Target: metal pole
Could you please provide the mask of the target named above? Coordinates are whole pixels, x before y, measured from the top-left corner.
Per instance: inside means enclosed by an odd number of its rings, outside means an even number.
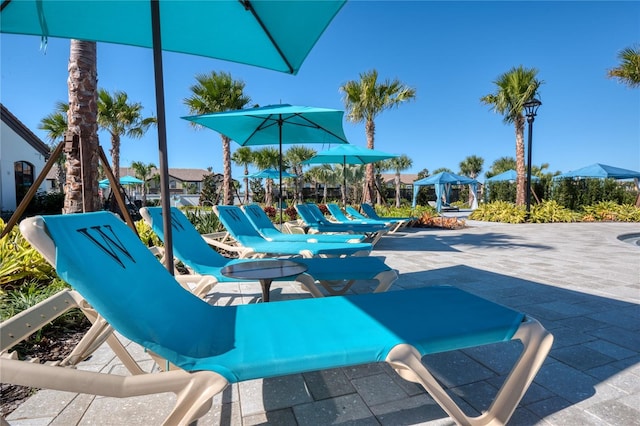
[[[526,213],[528,218],[530,213],[531,187],[532,149],[532,127],[534,119],[534,115],[530,115],[527,117],[528,125],[528,142],[527,165],[527,171],[526,194]]]
[[[165,252],[165,267],[172,275],[174,272],[174,263],[172,241],[171,212],[169,184],[168,161],[165,108],[163,78],[162,49],[160,27],[160,8],[158,0],[150,0],[152,24],[152,31],[156,103],[157,113],[157,123],[159,154],[159,164],[161,195],[161,205],[163,213],[163,225]]]

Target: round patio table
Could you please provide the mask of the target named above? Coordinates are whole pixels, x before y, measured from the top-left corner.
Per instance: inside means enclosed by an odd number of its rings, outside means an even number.
[[[236,263],[225,266],[221,269],[221,273],[230,278],[255,281],[259,281],[262,287],[262,298],[263,302],[269,302],[270,287],[274,279],[296,276],[306,271],[308,266],[290,260],[278,259],[257,259],[259,260],[245,261]]]

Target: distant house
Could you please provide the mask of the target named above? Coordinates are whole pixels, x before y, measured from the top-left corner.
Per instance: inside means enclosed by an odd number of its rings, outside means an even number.
[[[202,188],[202,183],[205,176],[211,173],[204,169],[174,168],[169,168],[169,188],[171,194],[197,194],[201,192]],[[157,169],[153,169],[150,175],[147,179],[149,191],[149,194],[160,194],[159,178],[153,176],[159,175]],[[125,167],[120,166],[120,177],[127,175],[135,176],[135,172],[133,168]]]
[[[0,211],[14,211],[40,173],[50,155],[50,148],[30,130],[2,104],[0,104]],[[38,190],[43,191],[48,191],[51,185],[50,181],[44,181]]]

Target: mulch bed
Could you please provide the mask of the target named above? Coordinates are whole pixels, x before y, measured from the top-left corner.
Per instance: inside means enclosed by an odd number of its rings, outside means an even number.
[[[74,329],[68,329],[54,328],[45,333],[39,341],[36,341],[32,338],[22,343],[18,346],[18,352],[21,358],[29,359],[38,358],[41,364],[50,361],[57,361],[65,358],[73,349],[82,338],[90,326],[89,321],[84,321]],[[0,416],[6,416],[16,409],[39,389],[35,388],[0,383]]]

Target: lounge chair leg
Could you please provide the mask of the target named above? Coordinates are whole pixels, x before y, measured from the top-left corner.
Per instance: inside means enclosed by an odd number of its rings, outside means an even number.
[[[469,417],[463,412],[422,363],[420,354],[415,348],[409,345],[399,345],[393,348],[389,353],[386,360],[396,371],[404,379],[421,384],[439,405],[460,425],[481,426],[505,425],[512,415],[538,371],[551,348],[554,337],[535,320],[528,318],[520,327],[512,339],[522,341],[524,348],[514,367],[509,374],[488,410],[478,417]]]
[[[387,291],[393,283],[397,280],[398,276],[398,271],[394,270],[390,270],[388,271],[384,271],[378,274],[374,277],[379,283],[377,287],[374,289],[374,293],[378,293]]]

